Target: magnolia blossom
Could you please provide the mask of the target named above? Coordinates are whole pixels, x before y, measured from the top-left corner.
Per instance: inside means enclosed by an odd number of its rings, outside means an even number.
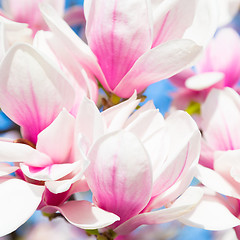
[[[101,113],[91,101],[85,99],[85,104],[81,104],[80,111],[86,114],[77,120],[77,128],[81,135],[80,147],[82,154],[91,162],[84,175],[93,194],[93,201],[100,208],[119,216],[120,220],[110,227],[120,235],[128,233],[143,224],[155,224],[174,220],[192,210],[202,197],[202,191],[194,187],[187,189],[194,175],[200,151],[200,134],[196,124],[186,112],[178,112],[170,117],[165,121],[161,115],[150,102],[129,116],[138,104],[139,100],[134,96],[127,101],[108,109]],[[71,217],[67,216],[72,209],[64,209],[60,207],[53,207],[61,212],[72,224],[79,226],[78,216]],[[165,205],[169,208],[151,212],[151,210],[159,208]]]
[[[211,40],[202,58],[196,65],[194,69],[189,69],[185,70],[169,79],[171,80],[171,82],[179,88],[177,92],[173,94],[174,98],[173,102],[173,106],[179,109],[186,109],[191,101],[202,103],[206,98],[209,92],[213,88],[220,88],[229,87],[233,88],[238,89],[237,84],[240,77],[240,39],[238,33],[229,28],[225,28],[218,31],[215,38]]]
[[[14,141],[4,140],[0,141],[0,189],[1,193],[0,206],[1,213],[0,220],[0,237],[14,230],[26,221],[33,213],[37,208],[41,209],[50,205],[59,206],[65,202],[74,192],[85,191],[89,189],[83,177],[83,173],[88,164],[88,160],[82,157],[81,153],[77,147],[79,139],[75,117],[69,113],[74,104],[75,93],[72,87],[60,70],[53,65],[39,53],[30,46],[23,44],[12,48],[2,62],[0,69],[1,76],[0,83],[0,104],[3,111],[15,122],[21,126],[22,138]],[[104,211],[94,206],[90,202],[84,201],[74,201],[74,213],[82,212],[78,219],[82,222],[81,228],[98,228],[107,226],[120,218],[115,215]],[[8,176],[12,172],[16,172],[16,177]],[[63,208],[69,209],[69,205],[65,203]],[[8,165],[9,161],[15,163],[15,166]],[[81,117],[85,113],[80,111],[79,116]],[[68,215],[71,215],[72,210]]]
[[[213,191],[206,190],[203,198],[195,210],[187,216],[187,220],[183,218],[183,222],[196,226],[212,230],[222,230],[240,225],[240,220],[238,219],[240,215],[239,206],[240,195],[239,174],[240,164],[239,166],[240,152],[240,134],[238,130],[238,127],[240,119],[240,97],[235,91],[229,88],[225,88],[224,90],[213,89],[208,96],[205,103],[202,106],[202,130],[203,136],[200,163],[204,165],[204,166],[199,165],[196,177],[207,187]],[[227,198],[222,196],[221,194],[227,196]],[[199,213],[201,213],[201,218],[199,218]]]
[[[63,15],[64,11],[64,7],[65,1],[63,0],[38,0],[34,1],[30,0],[2,0],[2,6],[3,10],[1,13],[1,15],[14,21],[17,22],[23,23],[27,23],[30,29],[32,29],[34,35],[38,30],[43,29],[47,30],[47,26],[44,21],[42,17],[38,6],[41,2],[45,2],[51,4],[61,16]]]
[[[88,0],[84,2],[84,9],[86,21],[86,34],[88,45],[75,35],[69,27],[56,13],[51,7],[44,4],[40,5],[43,16],[50,28],[70,49],[77,62],[93,73],[107,91],[112,92],[121,97],[127,98],[132,95],[135,89],[139,92],[143,91],[147,86],[162,79],[167,78],[187,67],[193,62],[202,50],[193,40],[182,39],[186,29],[195,21],[195,25],[199,32],[199,20],[194,18],[195,11],[199,10],[201,15],[205,10],[196,8],[198,1],[175,0],[173,1],[151,1],[140,0],[129,1],[125,0],[120,2],[114,1],[106,2],[102,0],[92,1]],[[210,30],[201,29],[199,35],[209,37]],[[212,26],[212,21],[211,16],[205,18],[209,20],[209,25]],[[192,30],[186,37],[191,36]]]
[[[56,11],[60,16],[65,16],[67,22],[71,25],[83,24],[84,20],[83,11],[81,6],[75,6],[71,8],[64,14],[65,0],[8,0],[2,0],[2,10],[0,14],[4,17],[19,23],[26,23],[32,31],[33,36],[40,30],[47,30],[48,28],[41,15],[39,8],[39,3],[46,3],[51,5]]]

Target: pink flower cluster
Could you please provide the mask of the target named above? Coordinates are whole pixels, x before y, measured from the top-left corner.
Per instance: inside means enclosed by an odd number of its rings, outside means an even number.
[[[227,0],[223,5],[207,0],[108,0],[84,0],[84,9],[75,6],[64,13],[64,1],[44,0],[7,0],[2,3],[3,7],[0,19],[0,108],[15,123],[20,126],[20,135],[18,139],[0,138],[0,238],[14,231],[29,219],[35,211],[39,210],[52,219],[58,213],[73,225],[104,239],[113,239],[117,234],[120,239],[142,225],[153,225],[178,220],[189,225],[211,230],[226,230],[234,227],[239,237],[240,215],[240,133],[238,127],[240,120],[240,98],[238,94],[238,81],[240,77],[240,38],[232,28],[222,28],[214,35],[218,27],[235,14]],[[151,100],[139,107],[140,99],[144,98],[143,91],[151,84],[169,77],[179,90],[173,94],[173,105],[171,114],[164,118]],[[74,33],[68,24],[85,24],[86,20],[86,43]],[[77,192],[92,192],[92,201],[74,199]],[[195,176],[202,183],[197,186],[189,186]],[[187,112],[197,114],[197,124]],[[197,106],[197,111],[189,111],[189,106]],[[224,12],[222,5],[226,6],[232,11]],[[104,97],[99,88],[105,92]]]

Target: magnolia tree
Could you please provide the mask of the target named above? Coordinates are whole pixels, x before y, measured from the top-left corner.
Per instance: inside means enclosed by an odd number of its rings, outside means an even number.
[[[240,133],[237,128],[240,121],[240,102],[238,83],[240,76],[240,40],[237,32],[229,27],[217,28],[232,19],[239,5],[239,1],[226,1],[220,4],[213,0],[120,0],[84,0],[84,8],[74,6],[64,13],[64,1],[51,0],[7,0],[2,2],[0,22],[0,108],[20,129],[19,136],[13,139],[7,136],[0,138],[0,237],[10,234],[28,220],[37,209],[50,219],[61,217],[99,240],[131,239],[132,231],[142,225],[153,225],[177,220],[188,225],[210,230],[236,230],[236,236],[240,236],[239,226],[240,172],[239,158],[240,144]],[[139,103],[145,99],[144,90],[151,84],[168,78],[177,87],[169,113],[164,117],[149,100],[140,107]],[[85,36],[83,40],[74,33],[70,25],[82,24],[85,29]],[[89,191],[92,195],[92,201],[76,199],[77,194]],[[195,176],[199,181],[199,185],[189,186]]]

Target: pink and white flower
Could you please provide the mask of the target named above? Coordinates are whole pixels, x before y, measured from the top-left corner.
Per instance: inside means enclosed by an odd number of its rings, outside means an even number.
[[[213,89],[209,94],[205,102],[202,106],[202,111],[201,115],[202,119],[202,131],[203,135],[200,162],[196,176],[202,184],[209,188],[205,193],[203,198],[199,204],[192,213],[183,217],[183,222],[187,223],[191,225],[212,230],[223,230],[234,227],[239,226],[240,222],[239,218],[240,214],[239,209],[240,190],[239,179],[239,171],[240,167],[239,163],[240,155],[240,133],[238,129],[240,118],[240,97],[235,91],[230,88],[226,88],[222,90]],[[222,194],[226,196],[225,198]]]
[[[110,227],[120,235],[128,233],[143,224],[155,224],[170,221],[176,219],[190,211],[197,205],[202,196],[202,191],[197,188],[188,188],[195,173],[200,151],[200,134],[196,124],[186,112],[178,112],[164,120],[162,116],[150,102],[132,114],[139,102],[134,96],[128,100],[100,113],[94,104],[86,100],[89,104],[82,104],[80,108],[85,115],[77,118],[78,131],[81,132],[81,151],[90,162],[85,175],[90,189],[93,193],[93,202],[102,209],[114,213],[120,217],[120,221]],[[168,208],[151,212],[151,210],[159,208],[166,204]],[[76,219],[70,219],[72,224],[78,225]],[[66,213],[58,209],[63,215]]]
[[[79,135],[75,132],[76,126],[75,117],[69,113],[74,104],[75,93],[72,87],[60,70],[52,64],[38,52],[29,45],[21,44],[12,48],[4,59],[0,67],[1,78],[0,81],[0,104],[4,112],[15,122],[20,125],[23,138],[17,140],[13,142],[4,140],[0,141],[0,186],[1,192],[0,205],[1,211],[0,222],[1,224],[0,237],[14,230],[26,221],[33,213],[38,208],[49,212],[50,206],[62,207],[67,212],[71,207],[72,203],[67,203],[63,204],[74,192],[85,191],[89,189],[83,177],[83,173],[87,166],[88,162],[77,149]],[[86,201],[76,201],[74,204],[74,214],[82,212],[78,219],[82,223],[81,228],[97,228],[106,226],[119,219],[116,215],[109,213],[98,208]],[[72,211],[66,213],[66,217],[73,217]],[[16,177],[10,177],[8,174],[16,172]],[[9,162],[16,163],[10,167]],[[82,111],[79,115],[85,115]]]
[[[170,78],[171,82],[179,88],[177,92],[173,94],[174,99],[172,105],[178,109],[186,109],[191,101],[202,103],[206,98],[208,94],[212,88],[217,88],[221,89],[225,87],[230,87],[238,90],[237,84],[240,78],[240,65],[239,61],[240,57],[240,39],[238,33],[232,29],[228,28],[223,28],[217,33],[215,38],[213,38],[206,49],[204,54],[202,58],[195,66],[195,70],[191,69],[187,69],[176,75]]]
[[[187,0],[151,2],[143,0],[125,1],[126,2],[111,1],[107,3],[104,1],[92,1],[88,0],[84,2],[84,9],[86,21],[86,34],[88,45],[75,35],[69,27],[57,14],[51,7],[44,4],[40,5],[43,16],[50,28],[71,50],[73,55],[78,63],[93,73],[107,91],[112,92],[121,97],[127,98],[131,96],[136,88],[138,93],[142,91],[150,84],[169,77],[185,68],[193,63],[202,49],[193,40],[182,39],[186,29],[191,26],[194,19],[194,14],[197,9],[197,1],[185,2]],[[200,31],[202,36],[209,35],[205,32]],[[213,26],[210,20],[209,25]]]
[[[11,20],[16,22],[28,24],[28,26],[32,31],[33,36],[40,30],[48,30],[48,28],[42,17],[39,7],[39,3],[46,3],[51,5],[61,17],[65,16],[70,25],[81,24],[85,21],[82,12],[82,6],[75,6],[71,8],[64,14],[65,0],[8,0],[2,0],[2,9],[0,15]]]

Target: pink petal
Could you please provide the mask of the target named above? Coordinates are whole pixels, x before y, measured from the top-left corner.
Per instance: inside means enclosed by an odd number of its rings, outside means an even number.
[[[72,84],[76,93],[75,102],[75,108],[78,109],[83,96],[87,96],[95,102],[97,102],[98,94],[98,89],[97,82],[95,76],[84,69],[76,60],[68,48],[54,33],[50,32],[43,31],[39,31],[35,36],[33,45],[39,50],[43,52],[53,60],[67,76],[67,80]]]
[[[131,114],[131,115],[127,120],[125,124],[125,126],[127,126],[133,122],[139,115],[149,110],[155,110],[156,108],[153,101],[151,100],[148,101],[142,106]],[[128,102],[126,101],[128,100],[124,101],[124,102]],[[118,105],[120,105],[119,103]],[[115,106],[117,106],[116,104]]]
[[[136,91],[132,96],[132,97],[125,101],[110,108],[109,108],[101,113],[104,119],[107,124],[107,130],[108,132],[115,131],[122,129],[129,117],[134,110],[136,108],[140,101],[136,99]]]
[[[145,51],[150,49],[152,40],[151,31],[151,26],[149,12],[149,7],[146,0],[122,0],[121,2],[115,1],[107,2],[103,0],[91,0],[90,10],[87,16],[86,23],[86,36],[90,47],[96,56],[110,88],[114,89],[125,75],[131,68],[135,62]]]
[[[72,165],[72,172],[68,175],[62,179],[57,181],[51,181],[51,180],[45,183],[46,187],[52,192],[57,194],[69,190],[69,189],[73,183],[74,184],[79,181],[83,178],[83,175],[86,169],[89,165],[89,161],[87,157],[85,152],[89,149],[85,149],[86,145],[82,136],[79,133],[75,147],[75,151],[71,152],[75,155],[73,155],[73,159],[75,159],[75,161]]]
[[[173,76],[169,79],[174,85],[178,87],[182,87],[185,88],[185,81],[190,77],[194,76],[195,74],[195,72],[191,69],[187,69],[185,70],[184,70],[177,74]]]
[[[44,153],[49,156],[50,156],[54,164],[68,163],[72,160],[69,157],[71,150],[74,138],[74,132],[75,120],[72,115],[70,115],[64,108],[57,117],[48,127],[38,134],[38,139],[36,147],[37,150]]]
[[[153,171],[154,180],[154,184],[152,196],[158,195],[165,191],[170,187],[180,178],[184,177],[190,169],[188,169],[192,166],[197,165],[199,157],[200,151],[200,141],[201,137],[200,133],[196,124],[193,120],[186,112],[179,111],[174,114],[170,115],[170,117],[166,119],[166,124],[162,130],[159,134],[160,137],[157,142],[152,141],[152,145],[156,147],[156,143],[162,147],[157,151],[159,155],[158,162],[156,157],[153,165],[154,173]]]
[[[0,58],[1,62],[6,53],[7,44],[6,43],[6,36],[4,31],[5,29],[4,24],[0,22],[0,37],[1,41],[0,46]]]
[[[99,65],[96,57],[88,46],[88,45],[83,42],[72,30],[65,21],[61,18],[59,16],[49,5],[42,3],[40,7],[42,14],[49,27],[52,31],[56,35],[58,39],[61,39],[64,45],[69,47],[68,48],[71,53],[80,64],[94,74],[99,81],[103,84],[104,87],[108,92],[110,89]]]
[[[213,169],[214,157],[214,149],[212,149],[210,145],[206,142],[204,138],[202,138],[201,145],[201,150],[199,162],[200,164],[208,168]]]
[[[238,192],[238,190],[240,186],[238,172],[239,174],[240,160],[240,151],[239,149],[237,150],[221,152],[215,152],[214,157],[214,169],[217,173],[221,174],[222,177],[231,184],[234,189]]]
[[[200,91],[215,86],[213,87],[219,86],[223,87],[224,74],[220,72],[205,72],[207,73],[198,74],[187,79],[185,83],[185,86],[189,89],[195,91]]]
[[[151,225],[152,224],[158,224],[167,222],[172,221],[193,210],[199,202],[201,199],[203,195],[203,191],[199,188],[195,187],[189,187],[184,194],[175,201],[169,208],[158,210],[153,212],[143,213],[136,216],[132,218],[125,222],[115,229],[115,232],[119,234],[119,235],[123,235],[127,234],[143,224]]]
[[[113,92],[119,96],[124,97],[128,97],[132,94],[135,88],[139,92],[143,91],[147,86],[153,83],[170,77],[179,72],[185,68],[191,66],[201,52],[202,48],[198,46],[190,40],[182,39],[180,40],[175,40],[167,42],[156,47],[148,51],[144,54],[138,59],[130,70],[116,87]]]
[[[179,0],[181,1],[163,1],[157,5],[153,8],[154,26],[154,38],[152,48],[164,42],[181,38],[186,30],[192,23],[195,15],[196,3],[198,1]]]
[[[0,71],[2,77],[0,83],[0,101],[3,111],[14,121],[22,127],[24,137],[36,144],[36,142],[38,133],[48,126],[56,117],[63,107],[65,107],[69,110],[72,106],[74,98],[74,93],[72,87],[67,82],[64,76],[53,66],[29,45],[19,44],[12,48],[2,63]]]
[[[97,139],[103,135],[105,130],[105,124],[101,115],[101,114],[93,101],[89,100],[88,98],[84,98],[79,108],[76,120],[75,135],[75,140],[77,140],[79,133],[83,136],[86,141],[87,145],[94,143]]]
[[[165,206],[170,202],[172,202],[177,199],[180,195],[184,193],[190,185],[193,179],[193,178],[196,174],[196,166],[192,166],[189,170],[189,171],[185,176],[180,179],[179,179],[169,188],[166,191],[159,195],[155,197],[151,198],[151,199],[147,206],[144,210],[144,212],[154,210],[152,209],[157,209],[163,206]]]
[[[218,4],[219,18],[219,25],[220,27],[230,23],[233,19],[236,14],[237,14],[240,3],[239,0],[230,0],[232,1],[219,0],[217,6]]]
[[[69,164],[65,163],[67,164],[53,164],[49,166],[47,166],[43,168],[35,167],[30,167],[24,164],[20,164],[21,169],[24,174],[25,175],[30,178],[39,181],[49,181],[56,180],[60,179],[64,177],[70,173],[75,169],[76,165],[77,164],[71,163],[73,164]]]
[[[34,34],[39,30],[41,29],[45,29],[45,31],[47,27],[42,18],[39,10],[38,5],[41,1],[40,0],[36,1],[23,0],[20,2],[21,1],[9,0],[7,1],[3,0],[2,4],[3,8],[14,21],[22,23],[27,23],[31,29],[32,29]]]
[[[204,72],[211,72],[213,71],[218,72],[222,72],[224,75],[224,86],[232,87],[238,82],[240,73],[240,64],[238,60],[240,57],[240,39],[237,32],[230,28],[226,28],[219,31],[214,39],[210,43],[201,61],[198,65],[199,71]]]
[[[70,201],[58,207],[54,206],[48,206],[42,209],[44,211],[48,212],[54,210],[60,211],[65,218],[73,225],[83,229],[98,229],[106,227],[119,220],[119,217],[116,215],[103,210],[95,206],[91,203],[86,201]]]
[[[210,230],[223,230],[231,228],[236,226],[240,224],[240,220],[233,215],[230,210],[230,206],[228,206],[224,197],[208,190],[206,190],[202,199],[193,211],[185,215],[179,219],[183,223],[188,225],[205,229]]]
[[[203,134],[206,141],[214,150],[232,150],[240,148],[240,133],[239,129],[240,115],[240,100],[238,94],[231,89],[227,88],[225,90],[221,90],[213,89],[209,94],[207,98],[205,103],[201,106],[202,116],[203,120],[202,123]]]
[[[32,40],[32,33],[31,29],[29,29],[27,24],[15,22],[8,19],[0,16],[0,21],[3,26],[2,33],[2,44],[4,45],[4,49],[7,50],[14,44],[19,42],[23,42],[30,43]]]
[[[31,164],[31,166],[35,166],[42,167],[46,166],[52,163],[52,160],[45,154],[40,152],[29,146],[25,144],[18,143],[6,142],[0,141],[0,162],[23,162],[27,164]]]
[[[227,196],[235,197],[236,198],[240,198],[240,195],[239,184],[235,184],[235,187],[230,180],[230,182],[226,179],[217,172],[207,168],[200,165],[198,167],[198,171],[196,175],[199,181],[210,189],[211,189],[219,193],[223,194]]]
[[[34,213],[38,206],[41,200],[43,191],[44,191],[44,187],[30,184],[24,181],[12,178],[13,179],[0,179],[0,190],[1,194],[0,203],[0,213],[1,211],[0,220],[0,237],[9,234],[15,230],[25,222],[27,221],[30,216]]]
[[[62,193],[67,191],[70,190],[70,195],[77,192],[84,192],[89,190],[88,183],[87,185],[86,179],[83,179],[83,174],[79,175],[75,175],[73,178],[64,180],[52,181],[47,181],[45,184],[45,185],[50,192],[56,194]]]
[[[53,7],[58,14],[59,16],[63,16],[65,11],[65,0],[44,0],[41,2],[46,2],[48,4]]]
[[[98,140],[92,148],[88,156],[91,162],[86,172],[86,177],[90,188],[93,193],[94,200],[99,207],[106,210],[114,213],[120,216],[122,222],[140,212],[145,206],[149,200],[151,192],[152,178],[151,167],[147,153],[139,140],[132,134],[128,132],[122,131],[106,135]]]
[[[219,18],[218,11],[216,11],[216,1],[202,0],[201,1],[197,1],[196,11],[195,11],[193,23],[186,31],[183,36],[184,39],[190,39],[194,41],[196,43],[201,46],[206,46],[213,37],[216,31],[218,26],[218,22]]]
[[[158,130],[162,128],[164,124],[164,120],[162,115],[161,114],[158,109],[153,109],[149,110],[139,114],[139,116],[128,125],[127,125],[125,129],[133,133],[142,141],[146,140],[147,139]]]

